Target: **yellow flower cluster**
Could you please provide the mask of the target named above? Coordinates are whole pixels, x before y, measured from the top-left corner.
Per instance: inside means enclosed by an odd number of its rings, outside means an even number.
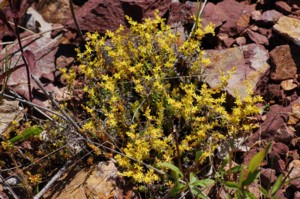
[[[177,159],[185,156],[187,152],[203,151],[200,162],[210,155],[221,140],[225,140],[229,136],[233,137],[242,131],[249,131],[256,126],[247,120],[247,116],[258,113],[259,109],[254,105],[261,99],[249,96],[243,103],[237,96],[236,106],[229,110],[225,109],[226,94],[221,91],[221,86],[225,85],[227,78],[224,75],[220,89],[213,90],[192,76],[193,70],[200,67],[204,69],[211,62],[204,57],[201,48],[201,39],[208,33],[213,33],[213,26],[203,27],[200,22],[193,36],[179,45],[180,36],[172,31],[156,11],[154,19],[145,19],[144,23],[140,24],[127,17],[130,27],[128,31],[122,26],[114,32],[108,30],[102,38],[98,33],[89,33],[84,52],[78,50],[79,72],[84,75],[85,91],[89,98],[88,102],[84,105],[86,111],[91,117],[87,123],[83,126],[84,130],[89,132],[101,139],[103,131],[108,133],[112,143],[118,144],[117,148],[126,156],[117,154],[115,158],[122,169],[121,175],[133,178],[137,182],[150,184],[161,179],[153,170],[146,167],[141,162],[154,166],[159,163],[164,162],[177,163]],[[75,80],[72,72],[69,76],[66,71],[62,71],[70,85]],[[183,78],[179,68],[185,68],[187,71]],[[181,63],[180,59],[189,61]]]

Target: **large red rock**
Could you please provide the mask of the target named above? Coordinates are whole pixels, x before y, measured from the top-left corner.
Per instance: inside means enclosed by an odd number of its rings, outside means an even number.
[[[247,90],[247,86],[244,81],[247,81],[250,88],[254,91],[261,77],[268,71],[270,67],[267,61],[269,57],[267,50],[263,46],[254,44],[250,44],[243,46],[237,47],[221,50],[206,50],[204,55],[211,60],[211,66],[207,67],[204,76],[204,80],[210,87],[214,88],[220,85],[221,80],[221,76],[220,71],[230,71],[235,65],[236,70],[229,80],[227,85],[226,90],[230,95],[235,96],[235,90],[242,99],[248,95]]]
[[[139,22],[143,19],[152,16],[155,9],[159,10],[159,15],[161,16],[165,15],[169,8],[172,0],[142,0],[138,1],[132,0],[101,0],[103,1],[95,0],[88,0],[76,13],[76,17],[78,21],[80,27],[82,31],[86,31],[93,32],[97,31],[103,33],[107,30],[115,30],[121,25],[126,25],[125,14],[131,17],[135,20]],[[69,20],[67,23],[67,27],[76,30],[73,20]]]
[[[214,23],[218,26],[222,26],[220,28],[220,32],[229,34],[231,36],[235,36],[239,34],[245,30],[249,25],[251,14],[255,9],[256,4],[249,5],[244,1],[240,2],[233,0],[225,0],[220,2],[215,5],[211,3],[212,4],[207,4],[204,10],[202,17],[204,21],[204,23],[209,23],[210,21]]]

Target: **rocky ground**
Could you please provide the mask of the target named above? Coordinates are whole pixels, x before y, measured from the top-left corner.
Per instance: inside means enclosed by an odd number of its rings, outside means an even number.
[[[272,164],[266,165],[262,168],[261,177],[261,183],[267,185],[275,181],[277,176],[293,169],[289,175],[290,179],[300,175],[299,145],[300,141],[298,137],[300,129],[300,75],[300,1],[296,0],[279,1],[269,0],[209,0],[205,6],[201,19],[204,24],[212,22],[215,26],[216,36],[208,35],[203,42],[203,47],[206,51],[206,55],[211,59],[212,65],[206,72],[207,76],[206,80],[212,88],[218,83],[219,71],[229,71],[234,65],[237,70],[230,80],[227,89],[228,93],[233,93],[233,89],[237,89],[241,96],[245,96],[246,85],[242,82],[246,79],[256,93],[262,95],[265,101],[264,108],[264,115],[260,118],[261,126],[247,141],[247,145],[252,149],[245,154],[243,162],[247,163],[253,155],[263,147],[266,142],[274,141],[273,150],[268,154],[268,158],[272,159]],[[23,44],[34,53],[37,61],[35,67],[31,69],[34,76],[38,77],[48,92],[52,92],[59,102],[65,95],[64,80],[60,75],[59,68],[72,66],[75,58],[74,48],[78,46],[80,40],[70,12],[68,0],[39,0],[37,4],[29,0],[24,1],[23,8],[27,13],[24,18],[24,26],[35,33],[25,31],[21,34],[24,39]],[[83,33],[96,31],[103,33],[107,30],[116,30],[120,24],[127,26],[124,15],[129,15],[135,20],[141,22],[143,18],[150,17],[154,10],[158,9],[160,16],[164,17],[173,28],[183,33],[191,28],[192,24],[191,15],[196,13],[198,3],[194,1],[158,0],[145,0],[141,1],[127,0],[78,0],[74,0],[77,20]],[[2,41],[0,59],[3,64],[6,53],[13,53],[15,58],[11,62],[17,62],[18,46],[14,41],[14,36],[0,23],[0,37]],[[8,84],[17,94],[28,99],[28,88],[23,84],[27,82],[25,68],[21,68],[13,73]],[[284,187],[278,194],[278,198],[300,198],[300,179],[295,179],[288,187]],[[33,81],[33,102],[45,107],[51,107],[45,95]],[[70,198],[66,188],[65,195],[58,195],[48,194],[48,198]],[[75,195],[85,194],[91,185],[87,185],[85,190]],[[112,192],[121,194],[120,190],[106,188]],[[111,165],[107,164],[114,172],[115,168]],[[73,186],[71,181],[68,186]],[[80,99],[80,90],[78,94]],[[97,180],[89,180],[93,182]]]

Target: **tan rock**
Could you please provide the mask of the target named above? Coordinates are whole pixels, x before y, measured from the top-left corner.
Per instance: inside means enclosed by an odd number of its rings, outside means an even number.
[[[60,23],[64,24],[67,20],[71,18],[71,14],[69,2],[68,0],[57,0],[53,1],[45,0],[40,0],[36,5],[36,9],[43,17],[47,22],[56,23]],[[74,7],[77,9],[77,6]]]
[[[293,169],[288,177],[290,179],[296,178],[300,176],[300,160],[294,160],[289,164],[288,169],[289,170],[293,168]]]
[[[91,199],[108,198],[112,198],[117,197],[118,199],[119,194],[116,183],[117,173],[117,169],[113,162],[109,161],[107,162],[103,162],[89,169],[84,169],[79,172],[73,177],[68,180],[66,177],[62,179],[55,185],[53,187],[49,192],[44,195],[44,198],[53,199],[64,199],[68,198],[77,199]],[[65,187],[59,189],[56,187]]]
[[[300,104],[294,104],[292,107],[291,114],[289,115],[288,122],[289,125],[293,125],[299,122],[300,120]]]
[[[296,45],[300,46],[300,20],[293,18],[285,16],[281,16],[283,17],[280,17],[276,24],[273,27],[273,29],[281,35],[289,39],[290,40]]]
[[[239,46],[247,44],[245,43],[247,42],[245,37],[238,37],[234,40],[236,40],[236,42]]]
[[[283,90],[288,91],[292,90],[296,88],[297,88],[297,84],[295,84],[293,79],[287,79],[289,80],[285,80],[280,83],[282,84],[280,84]]]
[[[261,11],[256,10],[256,11],[251,12],[251,18],[254,20],[258,20],[261,15],[262,15]]]

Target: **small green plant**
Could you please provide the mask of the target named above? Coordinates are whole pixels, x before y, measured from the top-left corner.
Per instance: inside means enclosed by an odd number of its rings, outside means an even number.
[[[181,172],[179,168],[170,163],[160,163],[159,166],[168,168],[172,171],[172,175],[174,183],[168,194],[169,195],[173,197],[177,196],[184,192],[185,192],[186,195],[188,192],[192,192],[191,193],[194,198],[196,196],[200,198],[207,198],[207,197],[200,188],[205,188],[209,186],[213,186],[215,184],[214,180],[208,178],[199,180],[197,176],[192,172],[189,175],[189,177],[188,182],[182,181],[181,182],[180,178],[184,178],[184,174]]]
[[[202,26],[200,19],[193,33],[186,41],[180,41],[180,35],[173,32],[169,26],[155,12],[154,19],[145,19],[144,23],[140,24],[127,17],[130,29],[126,29],[122,26],[114,32],[108,30],[102,38],[98,33],[87,33],[87,41],[84,51],[78,51],[77,57],[80,64],[78,68],[65,69],[61,70],[71,90],[83,89],[88,100],[82,106],[90,117],[83,126],[83,130],[101,142],[109,142],[113,148],[118,150],[118,154],[114,156],[122,170],[119,174],[133,179],[136,183],[151,184],[160,181],[169,181],[168,177],[164,177],[154,171],[160,165],[168,166],[162,170],[178,168],[177,178],[188,182],[184,187],[190,187],[193,194],[204,184],[197,176],[201,176],[197,168],[202,165],[211,157],[221,141],[232,142],[239,136],[243,136],[258,126],[248,117],[261,112],[256,103],[262,100],[260,96],[253,96],[251,89],[248,96],[243,101],[236,95],[235,107],[226,108],[226,93],[222,91],[233,71],[229,71],[222,76],[222,83],[218,88],[210,89],[201,79],[203,72],[210,63],[209,59],[205,58],[201,49],[201,39],[207,34],[214,34],[213,25]],[[83,87],[74,87],[74,80],[79,77],[83,80]],[[95,150],[96,154],[100,154],[100,150]],[[153,168],[145,166],[151,164]],[[200,69],[201,73],[195,74]],[[194,173],[189,170],[196,170]]]
[[[270,199],[276,199],[279,197],[276,197],[276,193],[278,192],[279,188],[281,188],[285,182],[284,179],[284,175],[282,174],[278,176],[272,187],[268,190],[267,190],[261,186],[260,188],[259,188],[261,192],[264,196],[265,198]]]
[[[239,166],[237,171],[240,171],[238,175],[238,180],[237,182],[231,181],[225,181],[224,183],[227,188],[235,190],[234,197],[235,198],[240,199],[249,198],[253,199],[256,198],[249,190],[249,185],[253,183],[258,177],[260,173],[260,168],[259,170],[260,165],[267,155],[267,154],[271,147],[271,143],[269,143],[267,147],[258,153],[250,160],[249,164],[246,169],[244,166]],[[281,185],[282,180],[281,182],[282,177],[279,176],[271,191],[272,192],[269,192],[263,188],[261,186],[260,189],[264,196],[271,196],[271,199],[277,191]]]

